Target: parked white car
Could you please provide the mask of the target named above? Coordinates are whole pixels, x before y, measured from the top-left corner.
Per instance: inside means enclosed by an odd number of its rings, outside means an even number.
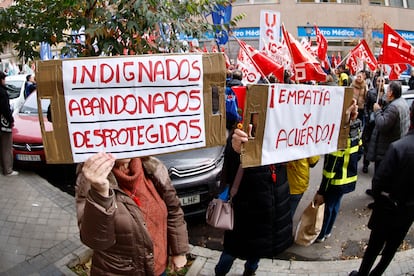
[[[6,76],[6,86],[10,101],[10,106],[13,112],[13,114],[17,112],[23,104],[25,100],[25,89],[26,75],[21,74],[23,75],[18,75]]]

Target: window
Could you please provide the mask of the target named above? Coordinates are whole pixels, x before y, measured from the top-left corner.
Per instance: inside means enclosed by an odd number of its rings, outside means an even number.
[[[389,5],[392,7],[398,7],[402,8],[404,7],[403,2],[403,0],[389,0]]]
[[[272,3],[279,4],[280,2],[280,0],[250,0],[251,3],[259,4],[262,3]],[[237,1],[238,3],[238,0]]]
[[[280,0],[238,0],[233,4],[237,5],[244,4],[256,4],[267,3],[271,3],[280,4]]]
[[[414,9],[414,0],[407,0],[407,7],[410,9]]]
[[[370,0],[370,5],[385,6],[385,0]]]
[[[360,4],[360,1],[362,0],[297,0],[297,3],[338,3],[355,4]],[[258,0],[254,0],[256,1]]]

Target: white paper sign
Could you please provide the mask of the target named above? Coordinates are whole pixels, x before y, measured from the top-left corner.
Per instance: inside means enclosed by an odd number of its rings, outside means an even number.
[[[62,62],[63,83],[65,94],[65,103],[70,140],[74,162],[82,162],[95,153],[103,151],[113,153],[116,158],[126,158],[140,156],[144,156],[202,147],[206,145],[205,136],[203,92],[203,72],[202,55],[195,55],[135,56],[118,58],[104,59],[66,60]]]
[[[262,151],[262,159],[261,164],[264,165],[289,161],[336,151],[337,147],[342,115],[342,108],[344,100],[344,87],[332,86],[298,85],[278,84],[269,86],[267,113]]]
[[[259,51],[267,51],[270,46],[268,45],[273,45],[277,42],[279,42],[280,36],[280,31],[281,17],[280,12],[269,10],[261,10],[260,17],[260,32]]]

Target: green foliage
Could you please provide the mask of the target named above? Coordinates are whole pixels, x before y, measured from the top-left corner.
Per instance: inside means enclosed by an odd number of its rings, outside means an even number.
[[[125,47],[129,53],[140,54],[162,52],[176,52],[183,48],[182,42],[178,38],[176,34],[182,33],[200,39],[205,32],[217,29],[229,29],[236,26],[237,22],[244,18],[244,14],[235,16],[228,25],[214,26],[211,22],[211,16],[205,16],[215,10],[216,5],[227,5],[229,0],[82,0],[16,0],[15,4],[6,9],[0,9],[0,52],[9,43],[13,44],[20,57],[26,59],[33,59],[39,57],[39,46],[41,42],[47,42],[52,45],[63,45],[61,53],[81,56],[114,55],[123,54]],[[85,30],[84,42],[76,41],[74,35],[70,30],[80,30],[83,26]],[[164,35],[159,35],[161,29]]]

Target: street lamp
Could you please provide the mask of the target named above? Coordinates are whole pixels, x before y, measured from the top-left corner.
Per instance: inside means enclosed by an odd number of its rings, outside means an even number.
[[[305,31],[307,35],[308,39],[308,42],[311,42],[311,38],[310,36],[312,32],[313,27],[312,26],[308,21],[305,27]]]

